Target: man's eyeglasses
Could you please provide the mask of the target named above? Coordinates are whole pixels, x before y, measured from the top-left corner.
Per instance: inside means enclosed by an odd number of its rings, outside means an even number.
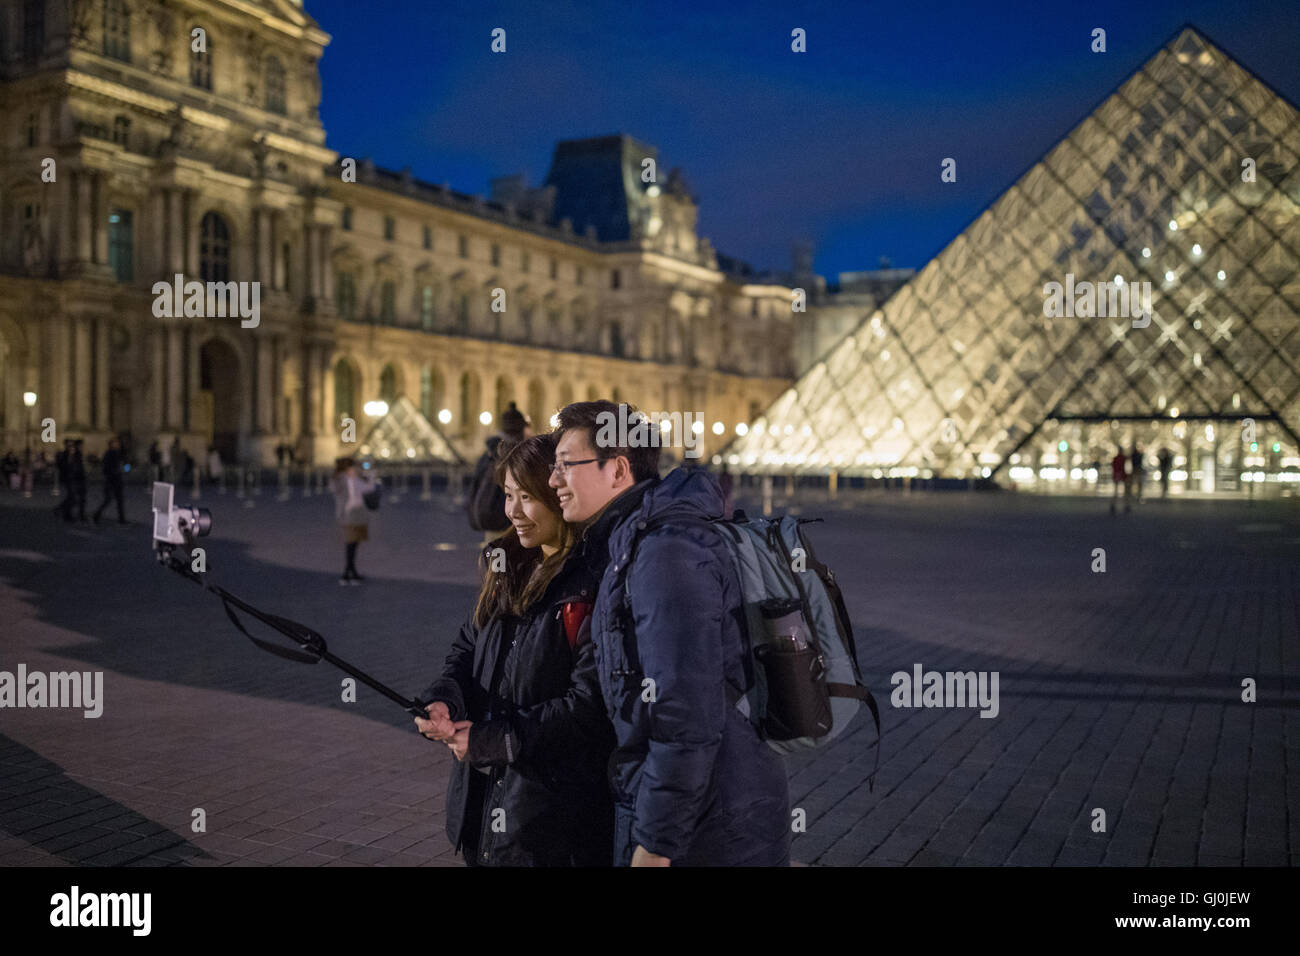
[[[553,474],[557,474],[565,478],[572,467],[605,460],[600,458],[592,458],[581,460],[557,460],[551,470]]]

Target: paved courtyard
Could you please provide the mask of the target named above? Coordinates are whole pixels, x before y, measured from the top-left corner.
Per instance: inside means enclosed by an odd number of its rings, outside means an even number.
[[[808,821],[793,843],[797,862],[822,865],[1295,865],[1300,853],[1300,500],[1146,502],[1131,515],[1109,516],[1104,499],[1045,498],[1011,494],[859,493],[795,501],[804,514],[825,516],[812,538],[844,586],[868,680],[882,706],[884,745],[873,791],[866,784],[876,757],[869,717],[828,749],[789,760],[792,801]],[[127,492],[132,526],[65,526],[50,513],[50,497],[0,497],[0,671],[103,671],[103,716],[85,720],[80,710],[0,709],[0,865],[458,865],[442,830],[449,751],[421,739],[395,706],[362,686],[354,704],[341,700],[341,673],[326,665],[304,666],[265,655],[234,630],[216,599],[155,564],[150,548],[146,492],[138,485]],[[418,492],[385,503],[359,556],[364,587],[337,586],[342,556],[330,498],[294,492],[290,500],[204,493],[215,520],[207,546],[212,579],[254,604],[317,628],[336,652],[405,692],[418,693],[437,669],[475,593],[475,535],[446,498],[420,502]],[[982,719],[977,708],[892,707],[890,677],[917,665],[928,671],[997,672],[999,713]],[[1258,687],[1254,704],[1240,699],[1247,677]],[[1097,548],[1105,550],[1105,574],[1092,571]],[[197,810],[203,810],[205,832],[192,829]]]

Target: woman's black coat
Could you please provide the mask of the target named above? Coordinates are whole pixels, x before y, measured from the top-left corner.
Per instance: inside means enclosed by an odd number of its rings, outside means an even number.
[[[601,696],[588,622],[571,651],[561,611],[570,602],[594,603],[598,578],[576,553],[570,555],[541,598],[522,616],[496,615],[479,630],[470,618],[462,627],[438,679],[420,697],[424,702],[445,701],[453,720],[473,720],[465,760],[455,762],[447,794],[446,831],[457,851],[464,851],[467,864],[519,866],[610,866],[612,861],[613,809],[605,770],[615,742]]]

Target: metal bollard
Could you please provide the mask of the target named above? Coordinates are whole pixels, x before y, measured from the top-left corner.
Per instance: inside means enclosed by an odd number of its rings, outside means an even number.
[[[245,495],[245,468],[241,465],[237,468],[238,474],[238,482],[237,486],[236,497],[243,498]]]
[[[422,471],[422,490],[419,501],[431,501],[431,480],[430,469],[426,467]]]
[[[771,474],[763,474],[761,484],[762,492],[762,512],[765,517],[771,516],[773,508],[773,480]]]
[[[288,500],[290,495],[289,482],[289,472],[287,467],[280,465],[277,470],[278,500],[283,501]]]
[[[312,491],[311,482],[312,478],[309,467],[305,464],[301,467],[303,491],[302,495],[304,498],[312,496]]]

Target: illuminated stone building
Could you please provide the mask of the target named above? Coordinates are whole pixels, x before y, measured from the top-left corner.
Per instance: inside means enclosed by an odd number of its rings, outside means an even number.
[[[573,399],[613,396],[648,408],[702,413],[708,425],[701,444],[711,454],[795,378],[790,287],[732,270],[696,232],[696,203],[678,169],[641,177],[655,149],[623,135],[559,143],[545,185],[529,189],[517,177],[497,180],[489,197],[469,195],[331,151],[321,125],[318,62],[330,39],[296,1],[3,0],[0,4],[0,411],[0,447],[22,447],[45,417],[98,452],[112,433],[129,433],[136,449],[176,435],[194,453],[212,442],[229,458],[269,463],[283,442],[321,464],[343,451],[340,422],[351,416],[366,433],[365,403],[404,396],[467,457],[475,456],[505,404],[513,400],[542,427],[558,406]],[[260,283],[260,312],[255,327],[232,317],[156,316],[154,284],[179,275],[202,282]]]

